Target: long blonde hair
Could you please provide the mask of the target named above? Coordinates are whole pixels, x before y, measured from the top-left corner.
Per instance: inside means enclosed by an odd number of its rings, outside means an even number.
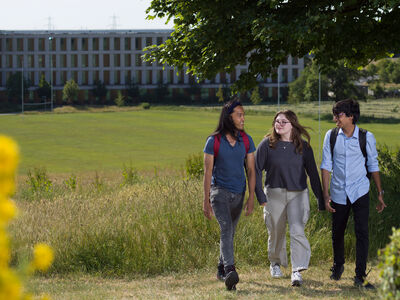
[[[269,145],[271,148],[275,148],[277,142],[282,138],[275,130],[275,122],[277,117],[281,114],[285,115],[285,116],[290,122],[292,126],[291,134],[291,138],[296,148],[296,153],[302,153],[303,147],[302,136],[306,137],[309,147],[310,141],[310,136],[306,129],[311,129],[303,126],[299,123],[297,116],[293,111],[289,110],[283,110],[278,112],[277,112],[274,118],[272,123],[272,127],[269,132],[265,137],[269,137]]]

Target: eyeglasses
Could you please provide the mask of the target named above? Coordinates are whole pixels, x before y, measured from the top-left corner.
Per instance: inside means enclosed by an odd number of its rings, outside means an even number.
[[[284,126],[289,123],[291,123],[289,121],[279,120],[275,120],[275,124],[278,124]]]
[[[338,119],[341,117],[347,115],[343,112],[339,112],[341,113],[334,113],[333,116]]]

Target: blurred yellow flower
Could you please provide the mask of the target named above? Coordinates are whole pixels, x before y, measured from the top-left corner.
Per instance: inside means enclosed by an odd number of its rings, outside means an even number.
[[[0,198],[0,225],[1,225],[10,221],[16,215],[17,211],[17,209],[14,203],[10,199],[4,198],[1,195]]]
[[[3,174],[14,176],[19,159],[19,150],[17,144],[10,138],[6,136],[2,135],[0,135],[0,178],[1,178]]]
[[[15,190],[15,182],[14,177],[10,176],[1,176],[0,174],[0,194],[2,195],[9,196],[14,194]]]
[[[0,299],[10,299],[8,300],[16,299],[20,299],[21,293],[22,291],[21,286],[22,288],[21,283],[19,279],[14,272],[10,269],[4,269],[0,271]]]
[[[42,243],[38,243],[34,248],[34,252],[33,265],[34,269],[42,271],[46,271],[50,266],[54,260],[54,256],[53,251],[50,246],[47,245]]]

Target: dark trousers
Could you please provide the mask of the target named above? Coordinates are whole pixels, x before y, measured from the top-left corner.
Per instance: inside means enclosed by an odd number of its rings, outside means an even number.
[[[332,207],[337,211],[332,214],[332,240],[334,256],[334,264],[338,266],[345,264],[344,251],[344,235],[350,212],[352,209],[354,218],[356,241],[356,267],[355,272],[357,277],[362,277],[366,276],[366,267],[368,255],[369,240],[368,233],[369,203],[369,195],[368,193],[358,199],[352,204],[347,197],[345,205],[338,204],[332,201]]]

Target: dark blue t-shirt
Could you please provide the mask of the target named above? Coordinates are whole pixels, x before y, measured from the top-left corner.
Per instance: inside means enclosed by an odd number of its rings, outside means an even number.
[[[221,136],[220,145],[217,159],[215,161],[212,176],[212,184],[226,189],[234,193],[243,193],[246,189],[246,179],[244,169],[244,161],[246,154],[245,146],[241,135],[239,133],[239,142],[238,140],[232,148],[225,136]],[[203,152],[209,154],[214,155],[214,136],[212,136],[207,139]],[[250,146],[248,153],[251,153],[255,151],[255,146],[251,136],[248,135]]]

